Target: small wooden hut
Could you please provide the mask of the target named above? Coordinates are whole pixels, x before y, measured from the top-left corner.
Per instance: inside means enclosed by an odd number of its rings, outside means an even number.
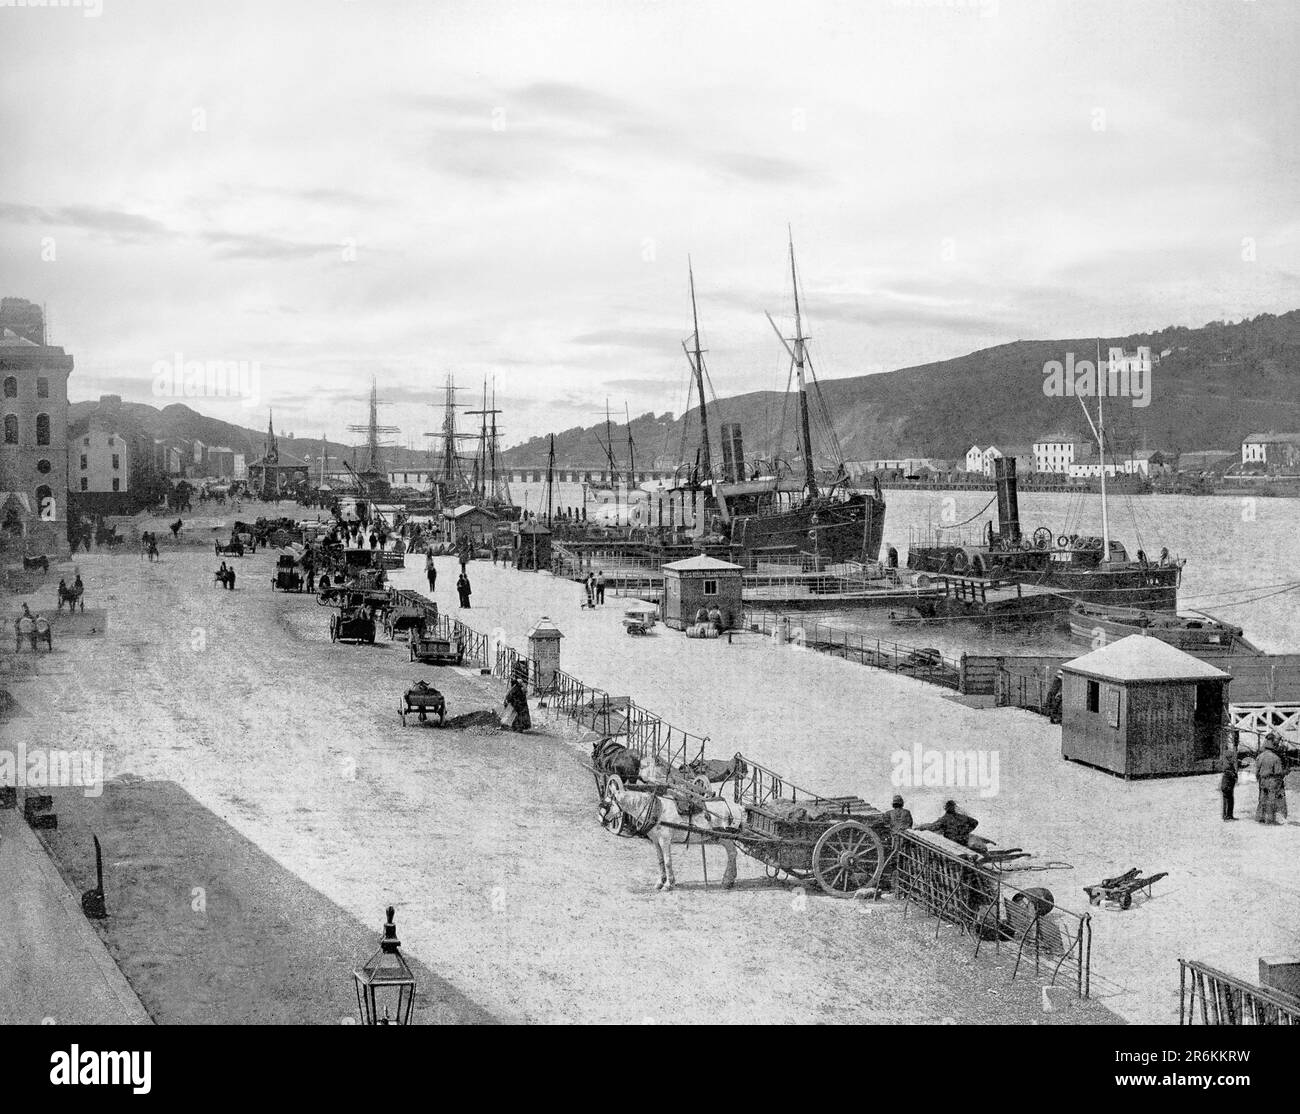
[[[552,536],[549,528],[536,519],[528,519],[514,525],[514,564],[517,569],[538,570],[549,570],[551,566],[551,548]]]
[[[489,547],[494,536],[497,522],[497,516],[484,508],[472,505],[462,505],[450,510],[444,511],[444,516],[448,540],[458,546],[467,545],[475,549]]]
[[[1219,766],[1226,738],[1229,674],[1154,637],[1138,634],[1123,638],[1062,665],[1062,756],[1126,778],[1155,777],[1212,772]]]
[[[662,569],[664,580],[662,619],[671,629],[682,630],[695,623],[697,612],[717,610],[722,614],[723,629],[731,629],[742,620],[743,567],[704,555],[698,556],[664,565]]]

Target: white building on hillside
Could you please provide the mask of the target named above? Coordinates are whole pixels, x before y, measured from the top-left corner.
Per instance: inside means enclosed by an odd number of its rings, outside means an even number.
[[[1092,443],[1067,433],[1055,432],[1044,436],[1034,443],[1032,449],[1035,467],[1039,473],[1068,474],[1071,465],[1078,463],[1088,463],[1092,458]]]
[[[973,445],[966,455],[965,470],[969,473],[973,473],[991,477],[994,471],[993,460],[1004,455],[1000,449],[992,445],[982,449],[977,445]]]

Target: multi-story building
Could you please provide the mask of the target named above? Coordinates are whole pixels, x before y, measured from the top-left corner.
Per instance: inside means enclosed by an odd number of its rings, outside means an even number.
[[[1054,432],[1044,436],[1032,445],[1032,454],[1036,471],[1040,473],[1051,473],[1068,474],[1071,465],[1078,463],[1089,463],[1092,459],[1093,444],[1068,433]]]
[[[67,554],[67,379],[73,369],[73,360],[61,347],[47,345],[41,308],[22,299],[6,298],[0,305],[0,377],[2,381],[3,439],[0,443],[0,543],[34,554]]]
[[[130,512],[131,469],[132,463],[129,443],[114,425],[97,415],[72,424],[68,432],[68,477],[70,502],[77,511],[90,514],[117,514]]]
[[[1241,464],[1258,464],[1274,467],[1293,467],[1300,464],[1300,433],[1279,433],[1271,432],[1252,434],[1243,440],[1241,448]]]
[[[977,445],[973,445],[967,452],[965,470],[970,473],[975,473],[991,477],[994,472],[993,460],[1004,455],[994,444],[982,449]]]

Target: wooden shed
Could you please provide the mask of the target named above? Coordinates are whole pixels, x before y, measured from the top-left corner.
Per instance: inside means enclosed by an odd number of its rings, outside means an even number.
[[[1154,637],[1135,634],[1062,664],[1062,756],[1127,778],[1156,777],[1213,772],[1218,766],[1227,736],[1229,674]]]
[[[495,514],[481,507],[470,505],[462,505],[444,512],[447,540],[457,545],[467,544],[474,548],[490,546],[495,533],[497,518]]]
[[[551,547],[552,537],[550,529],[542,523],[534,519],[529,519],[514,525],[514,564],[517,569],[538,570],[549,570],[551,566]]]
[[[681,630],[693,624],[699,611],[718,610],[722,616],[724,630],[739,624],[742,617],[743,567],[704,555],[663,565],[664,590],[661,608],[663,620],[671,629]]]

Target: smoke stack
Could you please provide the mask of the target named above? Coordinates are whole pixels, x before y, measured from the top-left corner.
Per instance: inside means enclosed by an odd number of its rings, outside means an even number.
[[[994,457],[994,472],[997,491],[999,535],[1006,546],[1019,546],[1021,539],[1020,525],[1018,511],[1018,500],[1015,457]]]
[[[724,482],[743,482],[745,471],[745,466],[742,433],[740,423],[730,422],[721,425]]]

